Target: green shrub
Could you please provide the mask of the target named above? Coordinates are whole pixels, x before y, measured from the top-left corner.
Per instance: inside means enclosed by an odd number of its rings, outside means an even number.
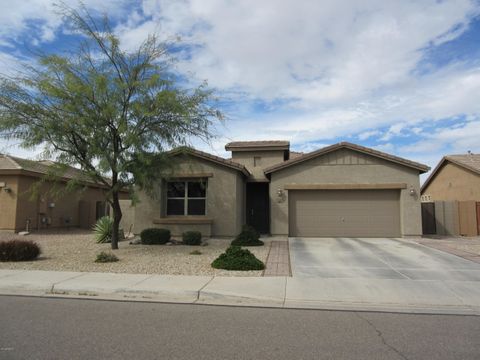
[[[187,245],[201,245],[202,234],[198,231],[187,231],[182,234],[182,239],[184,244]]]
[[[232,246],[263,246],[264,242],[260,240],[259,241],[260,236],[258,232],[252,227],[248,225],[244,225],[241,232],[231,243]]]
[[[193,250],[195,251],[190,252],[190,255],[200,255],[203,253],[197,250]]]
[[[110,216],[105,216],[98,219],[96,223],[93,227],[94,236],[97,243],[110,243],[111,241],[113,230],[113,220]],[[119,241],[125,238],[123,229],[119,229]]]
[[[119,261],[118,257],[116,255],[104,252],[98,253],[95,261],[97,263],[104,263],[115,262]]]
[[[142,244],[149,245],[165,244],[170,240],[171,236],[171,235],[170,231],[166,229],[156,228],[150,228],[143,230],[140,234],[140,236]]]
[[[265,267],[264,263],[255,257],[249,250],[241,248],[237,246],[230,246],[227,250],[211,263],[212,267],[219,269],[234,270],[248,271],[249,270],[263,270]]]
[[[0,241],[0,261],[4,262],[13,261],[28,261],[35,260],[41,252],[39,246],[35,243],[31,241],[23,240],[11,240],[7,241]]]

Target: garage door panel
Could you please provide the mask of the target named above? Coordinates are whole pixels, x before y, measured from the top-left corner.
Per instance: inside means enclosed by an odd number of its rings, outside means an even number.
[[[336,236],[353,237],[383,237],[388,236],[393,237],[400,236],[399,190],[296,190],[289,192],[289,223],[291,236],[309,236],[316,237],[320,236],[332,237]]]

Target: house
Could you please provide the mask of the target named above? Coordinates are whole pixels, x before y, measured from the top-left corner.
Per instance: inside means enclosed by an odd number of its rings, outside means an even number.
[[[447,227],[447,235],[457,235],[474,236],[480,234],[480,155],[470,153],[464,154],[444,156],[421,187],[422,202],[430,203],[431,212],[436,213],[437,235],[439,231],[438,226],[444,227],[442,218],[449,217],[456,218],[451,221],[452,225]],[[437,207],[452,209],[446,214],[439,215],[439,211],[445,212]]]
[[[173,150],[169,155],[175,158],[175,167],[170,173],[159,174],[159,183],[153,195],[139,192],[138,197],[140,203],[133,209],[123,204],[125,216],[122,227],[127,228],[133,223],[136,234],[148,227],[168,228],[177,236],[187,230],[200,230],[205,236],[230,237],[239,233],[243,224],[250,224],[262,233],[286,236],[323,237],[336,236],[380,237],[421,236],[421,220],[419,175],[429,170],[427,166],[352,143],[343,142],[305,154],[290,152],[289,141],[243,141],[228,143],[225,148],[233,155],[229,160],[191,148]]]
[[[52,173],[52,161],[33,161],[0,154],[0,231],[23,231],[27,229],[32,230],[51,228],[74,227],[90,228],[98,218],[105,215],[108,210],[104,198],[104,190],[101,185],[93,183],[87,179],[85,173],[78,169],[70,167],[62,174],[62,180],[56,183],[46,180],[46,175]],[[66,192],[60,196],[55,196],[51,190],[60,191],[65,190],[66,182],[73,179],[80,180],[85,187],[81,190]],[[30,190],[33,184],[40,185],[38,195],[34,196]]]

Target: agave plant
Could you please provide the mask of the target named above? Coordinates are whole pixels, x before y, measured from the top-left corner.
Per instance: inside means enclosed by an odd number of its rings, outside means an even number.
[[[99,218],[96,223],[93,227],[92,230],[93,230],[95,239],[97,243],[107,243],[111,242],[112,233],[113,225],[113,220],[112,218],[108,216],[104,216],[104,217]]]

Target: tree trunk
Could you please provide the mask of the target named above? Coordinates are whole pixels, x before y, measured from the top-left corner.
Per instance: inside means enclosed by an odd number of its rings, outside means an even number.
[[[122,216],[122,213],[119,200],[119,195],[117,191],[114,191],[112,195],[112,199],[113,219],[113,224],[111,244],[111,248],[114,250],[118,249],[119,233],[119,227]]]

